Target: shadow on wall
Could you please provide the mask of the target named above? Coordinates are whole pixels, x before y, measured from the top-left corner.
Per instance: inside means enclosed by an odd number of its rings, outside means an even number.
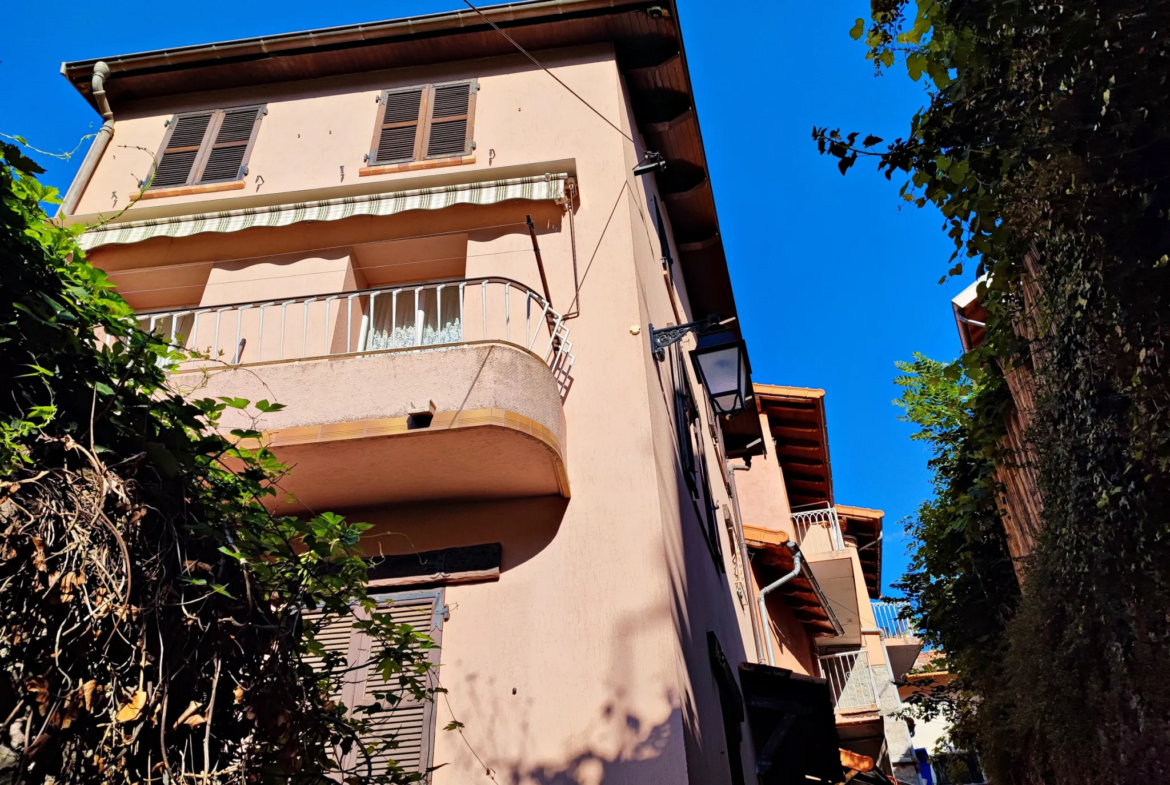
[[[607,757],[592,751],[580,754],[561,767],[536,767],[526,771],[514,768],[497,772],[497,781],[514,784],[535,783],[542,785],[615,785],[619,783],[646,783],[667,781],[660,759],[663,752],[670,743],[672,727],[678,728],[680,712],[676,709],[671,718],[644,731],[636,717],[626,716],[626,723],[635,742],[616,756]]]
[[[363,536],[363,546],[369,555],[399,555],[496,542],[503,544],[502,573],[515,568],[533,558],[550,544],[558,532],[569,501],[558,495],[507,500],[441,504],[425,503],[359,510],[348,515],[349,519],[368,522],[374,527]]]
[[[492,631],[490,649],[500,664],[486,669],[474,654],[444,657],[442,685],[451,691],[440,704],[439,729],[454,717],[466,723],[460,738],[449,735],[437,741],[435,764],[452,764],[435,772],[434,785],[643,785],[647,783],[686,783],[687,775],[682,709],[673,685],[676,680],[672,657],[663,658],[662,635],[672,625],[669,608],[653,600],[614,611],[590,605],[566,612],[576,619],[569,627],[534,623],[544,615],[540,599],[534,600],[534,617],[514,626],[498,625]],[[452,632],[464,615],[478,612],[467,599],[451,611]],[[610,633],[600,639],[594,632],[597,622],[608,623]]]

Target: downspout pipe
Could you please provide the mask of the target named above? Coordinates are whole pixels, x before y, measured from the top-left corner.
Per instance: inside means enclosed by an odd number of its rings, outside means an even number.
[[[735,472],[749,470],[749,466],[726,464],[728,479],[731,490],[731,496],[737,524],[735,528],[736,541],[744,584],[745,593],[750,591],[751,581],[751,571],[746,542],[743,530],[743,518],[739,503],[738,494],[735,478]],[[760,620],[755,606],[749,604],[749,614],[751,621],[758,662],[764,662],[764,653],[760,630]]]
[[[789,541],[786,546],[792,554],[794,566],[792,570],[774,582],[760,590],[758,597],[758,606],[764,629],[768,664],[775,667],[772,645],[771,626],[768,622],[768,618],[765,603],[767,595],[782,586],[801,573],[803,556],[795,542]]]
[[[94,66],[94,71],[91,84],[93,97],[97,103],[103,122],[92,144],[57,213],[57,217],[63,218],[73,214],[80,199],[87,187],[96,167],[114,134],[114,120],[112,111],[104,89],[104,83],[111,73],[109,66],[103,61],[97,61]]]
[[[877,536],[874,540],[867,544],[856,549],[859,552],[869,548],[877,545],[881,543],[884,533],[884,529],[883,531],[879,531]]]

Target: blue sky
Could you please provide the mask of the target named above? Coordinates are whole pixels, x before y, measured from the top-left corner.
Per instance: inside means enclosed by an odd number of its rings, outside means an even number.
[[[884,586],[897,578],[907,562],[899,521],[930,493],[923,446],[909,441],[910,427],[896,422],[894,362],[917,351],[946,360],[959,351],[949,301],[968,281],[936,282],[946,273],[950,247],[937,212],[916,209],[898,199],[899,181],[889,182],[863,161],[842,178],[832,159],[819,156],[810,135],[813,124],[877,134],[887,139],[905,135],[911,115],[926,101],[922,88],[900,72],[876,78],[862,46],[847,35],[856,18],[867,13],[869,0],[799,3],[679,1],[685,44],[727,252],[756,381],[825,388],[837,501],[885,510]],[[67,2],[15,5],[5,13],[8,30],[52,30],[51,35],[7,35],[0,43],[0,132],[25,135],[32,144],[49,151],[69,151],[101,121],[57,72],[62,61],[449,10],[462,6],[457,0],[403,0],[376,5],[348,0],[321,3],[293,0],[207,1],[181,19],[140,5]],[[84,147],[70,162],[39,158],[48,170],[45,181],[65,191],[84,153]]]

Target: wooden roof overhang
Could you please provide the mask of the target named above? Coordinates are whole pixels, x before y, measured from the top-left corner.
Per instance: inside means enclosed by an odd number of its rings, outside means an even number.
[[[810,637],[839,636],[843,631],[808,564],[804,562],[801,572],[777,590],[800,623],[804,626]],[[752,563],[757,568],[760,585],[766,585],[794,570],[793,555],[786,545],[788,538],[786,533],[749,526],[744,526],[745,541],[752,553]]]
[[[880,581],[882,557],[882,546],[880,538],[883,527],[884,511],[841,505],[836,505],[837,514],[843,535],[847,537],[851,536],[856,539],[859,549],[859,557],[868,593],[872,599],[878,599],[881,595]]]
[[[808,505],[833,504],[833,488],[823,390],[806,388],[755,384],[754,389],[759,411],[766,415],[769,432],[775,441],[778,460],[783,473],[790,505],[795,512]]]
[[[982,278],[969,286],[952,300],[952,309],[964,353],[969,352],[983,342],[986,336],[986,325],[988,317],[988,312],[983,302],[979,299],[978,290],[979,285],[985,283]]]

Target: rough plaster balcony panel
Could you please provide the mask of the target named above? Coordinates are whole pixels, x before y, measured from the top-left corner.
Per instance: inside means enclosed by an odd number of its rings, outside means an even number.
[[[286,493],[275,504],[281,512],[316,511],[439,499],[497,499],[570,493],[564,463],[565,425],[559,387],[546,362],[514,344],[490,341],[426,349],[395,350],[304,360],[251,364],[202,374],[188,373],[175,376],[175,388],[198,397],[232,397],[280,402],[287,408],[261,417],[257,424],[275,454],[293,469],[280,485]],[[251,424],[235,410],[228,410],[223,425],[228,428]],[[431,421],[408,415],[432,406],[435,413]]]

